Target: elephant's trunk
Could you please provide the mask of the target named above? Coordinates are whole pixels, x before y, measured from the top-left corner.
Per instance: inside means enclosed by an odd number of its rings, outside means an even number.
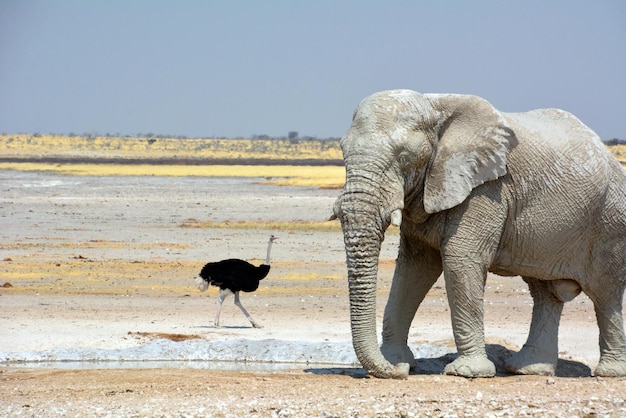
[[[381,245],[384,235],[384,231],[391,220],[381,221],[379,213],[366,215],[362,210],[353,210],[358,207],[363,210],[363,203],[354,206],[344,198],[341,218],[345,244],[349,287],[351,325],[353,345],[356,354],[362,366],[373,376],[381,378],[407,378],[409,370],[409,364],[393,365],[386,360],[381,353],[378,343],[376,332],[376,295],[378,264]],[[364,207],[377,207],[371,204]]]

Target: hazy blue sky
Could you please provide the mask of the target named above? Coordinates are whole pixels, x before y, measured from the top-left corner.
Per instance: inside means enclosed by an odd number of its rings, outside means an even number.
[[[356,104],[374,91],[395,88],[409,88],[424,92],[468,93],[483,96],[503,111],[521,111],[542,107],[558,107],[571,111],[603,138],[626,137],[626,2],[622,0],[569,0],[377,1],[337,0],[305,1],[241,0],[219,1],[64,1],[0,0],[0,133],[146,133],[203,136],[249,137],[255,134],[286,136],[289,131],[298,131],[301,136],[340,137],[348,127]]]

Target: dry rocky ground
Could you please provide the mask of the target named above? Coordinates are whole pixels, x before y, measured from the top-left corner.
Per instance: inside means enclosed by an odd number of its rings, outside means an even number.
[[[11,283],[0,290],[0,353],[39,352],[71,347],[106,349],[140,346],[155,338],[225,340],[350,341],[342,234],[308,230],[238,229],[237,222],[323,221],[339,191],[257,185],[255,180],[151,177],[70,177],[51,174],[2,171],[0,175],[0,284]],[[589,376],[598,359],[597,332],[592,305],[584,295],[565,305],[560,335],[560,362],[557,377],[511,376],[502,371],[492,379],[469,379],[440,375],[444,364],[453,354],[418,360],[418,372],[402,382],[370,378],[355,365],[293,365],[286,367],[202,368],[195,366],[108,368],[103,365],[18,365],[4,361],[0,365],[0,415],[5,416],[506,416],[626,416],[626,378],[597,378]],[[242,314],[227,299],[220,329],[211,326],[216,306],[216,290],[199,295],[192,280],[205,262],[234,256],[261,263],[270,231],[281,236],[272,253],[272,270],[257,293],[242,295],[242,303],[264,327],[251,329]],[[520,278],[489,277],[486,298],[486,329],[490,353],[498,365],[524,342],[530,320],[530,297]],[[412,344],[433,343],[444,347],[453,345],[444,286],[438,281],[418,312],[409,337]],[[381,261],[378,313],[381,320],[398,239],[392,232],[385,242]],[[182,228],[192,220],[232,224],[226,229]]]

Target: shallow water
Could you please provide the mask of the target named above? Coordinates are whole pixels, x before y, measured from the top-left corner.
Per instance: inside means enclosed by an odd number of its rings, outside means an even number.
[[[198,339],[176,342],[166,339],[156,339],[140,346],[120,349],[90,349],[77,347],[36,352],[0,352],[0,366],[12,367],[63,369],[111,369],[184,368],[243,372],[299,370],[305,369],[312,373],[320,374],[355,373],[361,370],[350,341],[331,342],[291,341],[281,340],[259,340],[237,339],[211,342]],[[426,344],[411,347],[417,358],[436,358],[448,353],[450,349]]]

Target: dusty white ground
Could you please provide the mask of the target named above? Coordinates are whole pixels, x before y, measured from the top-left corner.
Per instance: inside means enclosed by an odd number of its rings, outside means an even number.
[[[76,177],[4,171],[0,175],[0,285],[9,282],[13,287],[0,288],[0,415],[76,415],[321,416],[426,415],[516,415],[581,416],[588,414],[626,416],[626,380],[588,378],[598,359],[597,330],[591,302],[583,295],[565,306],[560,335],[561,361],[556,379],[502,375],[493,379],[468,380],[439,375],[454,351],[445,292],[441,281],[432,289],[414,322],[409,340],[418,358],[417,373],[403,383],[366,379],[351,351],[343,242],[340,232],[316,232],[293,229],[237,229],[237,222],[321,221],[327,218],[338,191],[258,185],[264,179],[135,177]],[[267,238],[272,231],[281,237],[272,250],[272,271],[256,293],[242,295],[242,303],[265,328],[253,329],[230,299],[225,303],[222,328],[212,327],[216,304],[216,290],[201,295],[193,286],[193,279],[204,263],[234,256],[260,263],[264,257]],[[490,276],[486,296],[486,332],[490,352],[498,364],[525,341],[532,302],[521,279]],[[397,235],[389,235],[385,242],[381,261],[378,313],[381,318],[397,247]],[[228,229],[181,228],[192,221],[231,222]],[[280,368],[266,362],[292,363]]]

